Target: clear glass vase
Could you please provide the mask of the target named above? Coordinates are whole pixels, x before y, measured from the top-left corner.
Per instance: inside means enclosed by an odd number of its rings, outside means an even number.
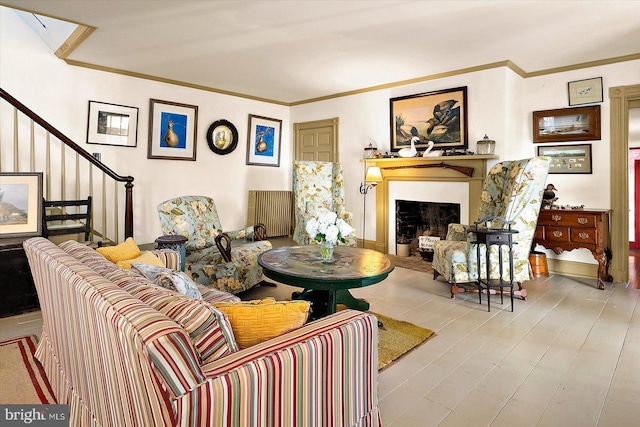
[[[334,246],[333,244],[327,241],[323,241],[320,246],[320,250],[322,258],[322,262],[326,263],[330,263],[333,262],[333,258]]]

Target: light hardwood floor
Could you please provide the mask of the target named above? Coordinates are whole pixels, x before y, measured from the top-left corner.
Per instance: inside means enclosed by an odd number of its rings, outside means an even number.
[[[640,421],[640,290],[628,288],[623,284],[609,284],[604,291],[595,289],[595,280],[557,276],[527,282],[529,301],[515,300],[515,312],[510,313],[508,303],[502,306],[492,303],[492,312],[477,303],[477,294],[459,294],[455,300],[449,299],[449,286],[441,280],[433,281],[432,275],[398,268],[384,282],[354,291],[354,295],[365,298],[371,303],[371,311],[418,324],[435,330],[438,335],[380,372],[379,393],[383,423],[385,427],[450,426],[596,426],[606,427],[638,426]],[[29,334],[39,334],[40,312],[0,319],[0,339]],[[279,299],[287,299],[295,288],[280,284],[275,287],[259,286],[245,293],[243,299],[273,296]]]

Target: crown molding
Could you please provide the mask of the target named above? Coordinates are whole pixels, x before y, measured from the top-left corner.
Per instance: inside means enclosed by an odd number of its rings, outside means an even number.
[[[122,75],[159,82],[211,92],[237,97],[285,106],[290,106],[290,103],[244,94],[213,88],[206,86],[189,83],[176,80],[159,77],[151,75],[124,70],[78,61],[67,59],[64,61],[69,65]]]
[[[77,24],[78,26],[74,31],[65,41],[55,52],[55,55],[60,59],[65,59],[85,40],[96,30],[96,27],[87,26],[79,24]]]
[[[558,73],[640,59],[640,53],[633,54],[594,61],[532,72],[527,72],[510,60],[501,61],[470,67],[379,85],[308,99],[290,102],[281,101],[244,94],[165,78],[68,59],[69,55],[98,28],[12,5],[9,6],[0,1],[0,5],[19,10],[73,23],[79,26],[55,53],[56,56],[70,65],[159,82],[242,98],[252,100],[290,107],[359,94],[429,81],[454,76],[503,67],[510,69],[522,78],[529,78]]]

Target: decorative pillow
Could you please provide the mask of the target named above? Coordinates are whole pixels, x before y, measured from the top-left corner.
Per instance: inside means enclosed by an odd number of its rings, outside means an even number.
[[[306,322],[310,311],[310,303],[306,301],[277,301],[273,298],[267,298],[263,300],[258,300],[235,302],[214,302],[213,306],[226,313],[231,324],[236,342],[239,348],[243,349],[275,337],[300,327]]]
[[[142,253],[133,239],[134,238],[129,237],[124,242],[117,245],[113,246],[98,248],[97,249],[98,252],[110,261],[114,263],[125,260],[130,260],[139,257]]]
[[[132,262],[131,266],[133,270],[137,271],[153,283],[157,285],[171,290],[194,299],[202,299],[202,295],[198,289],[196,283],[191,280],[184,272],[176,271],[162,267]]]
[[[128,270],[131,269],[132,263],[137,263],[155,266],[160,267],[165,267],[164,262],[151,252],[145,252],[138,257],[133,259],[119,261],[115,264],[120,268]]]

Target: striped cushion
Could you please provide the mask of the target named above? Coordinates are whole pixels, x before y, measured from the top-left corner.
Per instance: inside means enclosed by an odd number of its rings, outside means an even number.
[[[228,318],[224,313],[211,306],[208,302],[192,299],[163,288],[152,285],[148,280],[129,271],[120,269],[96,252],[86,246],[74,241],[70,241],[59,245],[62,249],[82,262],[87,266],[129,293],[169,317],[182,326],[189,336],[200,358],[200,363],[207,363],[238,350]]]

